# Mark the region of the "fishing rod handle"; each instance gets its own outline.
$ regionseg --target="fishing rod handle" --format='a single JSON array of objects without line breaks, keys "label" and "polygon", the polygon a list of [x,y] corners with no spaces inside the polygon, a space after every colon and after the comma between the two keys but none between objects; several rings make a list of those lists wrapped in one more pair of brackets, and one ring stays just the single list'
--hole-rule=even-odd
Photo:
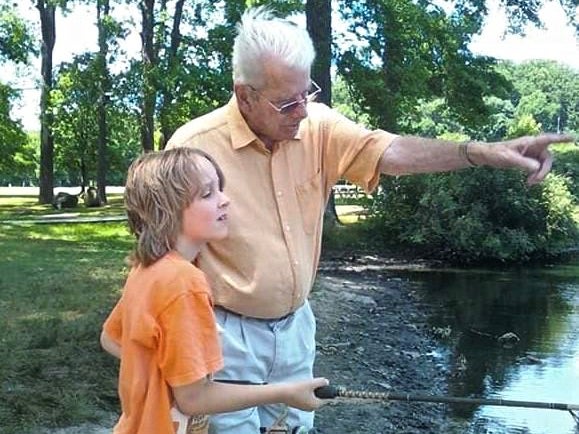
[{"label": "fishing rod handle", "polygon": [[333,399],[339,396],[340,388],[335,386],[328,385],[326,386],[322,386],[315,389],[314,392],[315,396],[320,399]]},{"label": "fishing rod handle", "polygon": [[358,391],[346,389],[345,387],[339,386],[334,386],[328,385],[315,389],[314,393],[317,398],[324,399],[332,399],[337,397],[352,398],[362,399],[379,400],[388,400],[391,393],[387,393],[364,391]]}]

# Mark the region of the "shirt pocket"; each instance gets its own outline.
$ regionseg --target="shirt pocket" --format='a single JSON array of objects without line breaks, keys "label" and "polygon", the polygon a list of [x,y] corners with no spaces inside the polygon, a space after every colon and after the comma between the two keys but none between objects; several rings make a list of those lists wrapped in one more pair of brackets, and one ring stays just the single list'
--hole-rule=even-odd
[{"label": "shirt pocket", "polygon": [[322,189],[321,171],[319,169],[316,174],[303,183],[296,186],[296,193],[301,213],[305,233],[310,235],[314,233],[316,229],[322,220],[324,203]]}]

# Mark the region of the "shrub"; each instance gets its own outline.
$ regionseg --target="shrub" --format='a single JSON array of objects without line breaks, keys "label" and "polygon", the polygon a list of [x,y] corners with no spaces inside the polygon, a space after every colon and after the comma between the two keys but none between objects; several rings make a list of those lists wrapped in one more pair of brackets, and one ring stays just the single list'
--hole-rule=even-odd
[{"label": "shrub", "polygon": [[574,197],[575,204],[579,204],[579,149],[576,144],[562,144],[551,147],[555,156],[553,167],[553,172],[565,176],[569,181],[569,188]]},{"label": "shrub", "polygon": [[450,173],[384,178],[381,182],[381,193],[376,196],[371,224],[376,236],[381,236],[384,244],[400,243],[430,250],[435,256],[459,262],[523,262],[536,257],[556,255],[578,241],[577,223],[573,220],[574,205],[573,197],[569,190],[570,180],[564,176],[551,174],[541,185],[530,188],[525,185],[526,176],[521,171],[481,169]]}]

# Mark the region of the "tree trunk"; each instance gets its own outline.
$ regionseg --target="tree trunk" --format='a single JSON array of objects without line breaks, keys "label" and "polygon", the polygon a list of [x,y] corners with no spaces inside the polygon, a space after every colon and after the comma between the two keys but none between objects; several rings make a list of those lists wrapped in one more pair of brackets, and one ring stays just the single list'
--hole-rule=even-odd
[{"label": "tree trunk", "polygon": [[39,202],[43,204],[51,203],[53,199],[54,177],[54,140],[52,131],[53,117],[50,111],[50,91],[52,90],[53,82],[52,66],[53,62],[52,58],[55,41],[55,11],[56,7],[42,0],[38,0],[36,6],[40,13],[41,31],[42,35],[41,54],[41,67],[42,83],[40,107],[40,119],[41,123],[40,140],[40,169]]},{"label": "tree trunk", "polygon": [[110,88],[110,83],[107,66],[108,44],[108,30],[102,21],[109,16],[110,8],[109,0],[97,0],[97,7],[98,39],[99,49],[98,60],[99,78],[100,82],[97,114],[98,120],[98,154],[97,177],[97,193],[99,200],[99,204],[107,204],[106,189],[107,182],[106,175],[108,169],[107,148],[107,121],[106,114],[108,102],[108,95]]},{"label": "tree trunk", "polygon": [[79,163],[80,167],[81,185],[81,189],[79,195],[79,196],[83,194],[85,192],[86,186],[88,186],[88,173],[86,161],[84,156],[81,156]]},{"label": "tree trunk", "polygon": [[322,89],[318,100],[331,107],[331,76],[330,72],[332,55],[331,48],[332,37],[331,20],[331,0],[307,0],[306,5],[306,11],[307,29],[312,39],[316,53],[316,58],[312,70],[312,78]]},{"label": "tree trunk", "polygon": [[141,37],[142,43],[143,77],[142,107],[141,120],[141,140],[143,151],[148,152],[154,150],[154,114],[156,94],[156,90],[154,76],[154,69],[156,64],[154,44],[154,0],[143,0],[140,5],[142,16],[142,30]]},{"label": "tree trunk", "polygon": [[[312,78],[322,89],[318,100],[331,107],[331,72],[330,74],[332,56],[331,47],[332,38],[331,17],[331,0],[307,0],[306,5],[306,11],[307,29],[313,41],[314,47],[316,51],[316,60],[312,69]],[[332,227],[339,223],[335,205],[334,193],[330,193],[329,201],[324,214],[324,222],[326,226]]]},{"label": "tree trunk", "polygon": [[[165,78],[170,79],[175,75],[175,69],[179,67],[177,60],[177,55],[181,40],[180,26],[182,17],[185,0],[178,0],[175,6],[175,13],[174,13],[170,39],[170,45],[167,52],[167,72]],[[160,149],[164,149],[167,142],[174,132],[174,129],[169,121],[170,117],[170,107],[173,100],[173,85],[171,81],[164,81],[161,93],[161,104],[159,118],[161,134]]]}]

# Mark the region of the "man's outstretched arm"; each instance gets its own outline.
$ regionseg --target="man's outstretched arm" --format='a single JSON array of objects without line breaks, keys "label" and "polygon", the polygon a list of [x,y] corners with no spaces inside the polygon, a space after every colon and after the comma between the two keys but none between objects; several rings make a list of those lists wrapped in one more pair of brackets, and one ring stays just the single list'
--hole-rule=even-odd
[{"label": "man's outstretched arm", "polygon": [[497,168],[518,168],[528,173],[527,183],[531,185],[541,182],[550,171],[553,158],[548,148],[552,144],[557,143],[572,142],[576,140],[572,135],[564,134],[543,134],[536,136],[527,136],[505,141],[489,143],[472,141],[461,143],[410,136],[403,136],[397,137],[381,156],[380,169],[382,173],[390,175],[402,175],[420,173],[428,173],[450,171],[473,166],[487,166]]}]

